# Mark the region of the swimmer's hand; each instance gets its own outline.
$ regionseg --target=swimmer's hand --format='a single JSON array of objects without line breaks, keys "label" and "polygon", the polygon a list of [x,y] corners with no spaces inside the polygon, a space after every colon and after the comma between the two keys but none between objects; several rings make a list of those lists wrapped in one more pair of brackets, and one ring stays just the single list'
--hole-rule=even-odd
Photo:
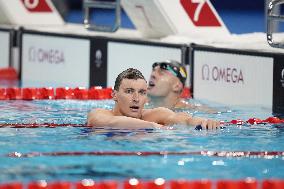
[{"label": "swimmer's hand", "polygon": [[176,113],[176,119],[177,117],[179,121],[181,124],[185,124],[184,123],[190,126],[199,126],[199,129],[196,130],[200,130],[200,126],[203,130],[212,130],[219,129],[220,127],[220,122],[215,120],[202,118],[198,117],[193,117],[190,115],[184,112],[178,112],[180,113]]},{"label": "swimmer's hand", "polygon": [[200,124],[196,125],[195,129],[198,130],[212,130],[219,129],[220,127],[220,122],[218,121],[213,120],[209,119],[202,119]]}]

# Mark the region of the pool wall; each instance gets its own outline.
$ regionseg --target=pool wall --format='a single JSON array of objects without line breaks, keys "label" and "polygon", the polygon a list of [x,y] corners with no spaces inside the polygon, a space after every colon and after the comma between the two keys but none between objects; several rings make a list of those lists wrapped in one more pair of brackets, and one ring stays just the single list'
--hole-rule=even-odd
[{"label": "pool wall", "polygon": [[[274,113],[283,114],[284,110],[284,58],[282,54],[270,53],[261,51],[243,50],[227,48],[219,48],[200,45],[193,45],[189,58],[191,63],[192,72],[191,78],[193,78],[191,86],[193,86],[193,98],[205,99],[225,104],[240,105],[254,105],[271,108]],[[207,92],[209,89],[210,93]]]},{"label": "pool wall", "polygon": [[[88,88],[94,86],[98,86],[109,87],[114,85],[114,80],[119,72],[129,67],[133,67],[142,70],[146,78],[150,78],[151,66],[153,62],[169,59],[173,59],[178,60],[185,64],[191,76],[186,82],[186,86],[192,89],[193,98],[209,100],[220,103],[234,105],[244,105],[259,106],[271,109],[276,114],[283,114],[284,100],[284,54],[263,46],[263,40],[259,41],[259,36],[255,36],[251,38],[251,45],[240,43],[228,42],[225,47],[220,41],[209,45],[204,45],[205,41],[199,41],[199,43],[191,43],[177,39],[169,39],[160,41],[141,38],[133,31],[126,31],[118,34],[88,33],[80,32],[80,26],[73,26],[70,28],[62,28],[56,31],[48,30],[40,28],[34,29],[22,29],[19,34],[20,38],[20,78],[22,87],[83,87]],[[79,30],[75,33],[70,31],[75,29]],[[260,49],[256,49],[259,43]],[[209,88],[210,93],[206,92]]]},{"label": "pool wall", "polygon": [[1,40],[0,47],[1,51],[0,52],[0,68],[6,68],[10,66],[11,66],[12,60],[12,54],[13,40],[13,36],[14,30],[10,27],[0,27],[0,42]]}]

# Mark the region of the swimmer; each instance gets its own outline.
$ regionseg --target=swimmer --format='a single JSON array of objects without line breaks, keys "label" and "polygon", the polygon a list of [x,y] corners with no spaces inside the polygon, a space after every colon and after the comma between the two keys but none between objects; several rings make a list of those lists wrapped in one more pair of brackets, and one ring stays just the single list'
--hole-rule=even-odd
[{"label": "swimmer", "polygon": [[185,86],[185,82],[187,78],[186,68],[177,61],[171,60],[167,60],[162,62],[155,62],[152,66],[152,70],[149,81],[148,86],[148,96],[151,104],[155,107],[165,107],[170,109],[179,108],[183,108],[199,110],[209,113],[213,113],[218,112],[211,108],[203,106],[199,104],[195,105],[185,101],[181,96],[182,93]]},{"label": "swimmer", "polygon": [[176,124],[181,124],[185,125],[194,126],[201,125],[203,129],[216,129],[220,127],[220,123],[217,121],[202,118],[194,117],[186,113],[176,113],[169,109],[164,107],[159,107],[151,109],[144,109],[144,104],[148,101],[147,94],[147,82],[141,72],[137,69],[129,68],[118,75],[116,79],[113,94],[113,99],[115,102],[114,108],[110,110],[100,108],[94,109],[89,112],[87,120],[87,124],[94,127],[135,129],[148,128],[163,128],[164,126],[168,126]]}]

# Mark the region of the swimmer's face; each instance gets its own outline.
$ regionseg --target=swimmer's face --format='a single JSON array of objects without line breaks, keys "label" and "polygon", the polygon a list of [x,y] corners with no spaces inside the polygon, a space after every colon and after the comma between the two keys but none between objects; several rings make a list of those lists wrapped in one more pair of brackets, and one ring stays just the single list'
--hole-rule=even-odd
[{"label": "swimmer's face", "polygon": [[170,71],[163,69],[162,69],[158,66],[154,67],[153,68],[150,77],[148,85],[148,95],[151,96],[158,96],[163,97],[161,96],[166,96],[173,90],[173,86],[178,82],[179,82],[178,78],[171,73]]},{"label": "swimmer's face", "polygon": [[117,108],[118,108],[120,114],[126,116],[136,118],[141,118],[142,116],[142,111],[146,102],[147,102],[147,84],[145,80],[141,79],[133,80],[135,79],[123,79],[121,82],[120,86],[118,91],[114,91],[113,99],[115,100]]}]

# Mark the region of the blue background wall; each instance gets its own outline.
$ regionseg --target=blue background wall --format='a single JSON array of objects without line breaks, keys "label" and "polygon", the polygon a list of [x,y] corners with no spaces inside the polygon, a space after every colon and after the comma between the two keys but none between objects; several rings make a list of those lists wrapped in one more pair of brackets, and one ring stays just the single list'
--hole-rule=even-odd
[{"label": "blue background wall", "polygon": [[[211,0],[211,2],[216,9],[226,25],[230,32],[238,34],[256,32],[265,32],[265,21],[264,4],[264,0]],[[65,19],[67,22],[76,23],[83,23],[83,19],[82,4],[83,0],[67,0],[69,8],[68,14],[66,14]],[[92,19],[98,24],[107,24],[111,25],[114,21],[114,12],[109,10],[97,9],[92,15]],[[131,22],[125,13],[123,11],[122,16],[122,27],[127,28],[135,28]],[[107,1],[113,1],[109,0]]]}]

